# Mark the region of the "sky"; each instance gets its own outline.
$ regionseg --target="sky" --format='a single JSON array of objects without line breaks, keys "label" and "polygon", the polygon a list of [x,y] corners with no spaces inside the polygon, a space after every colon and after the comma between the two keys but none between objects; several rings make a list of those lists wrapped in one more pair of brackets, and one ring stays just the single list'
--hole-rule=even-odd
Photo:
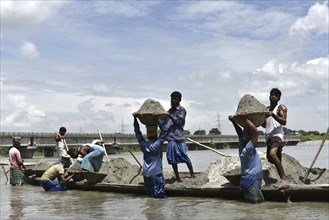
[{"label": "sky", "polygon": [[265,105],[269,106],[269,93],[272,88],[279,88],[283,94],[279,103],[288,108],[287,129],[325,132],[328,126],[328,84],[328,55],[328,1],[299,0],[237,1],[113,1],[19,1],[1,0],[1,128],[1,132],[57,132],[60,126],[66,126],[67,132],[110,133],[133,133],[133,120],[132,113],[137,111],[146,99],[152,98],[160,102],[166,110],[170,108],[170,95],[174,90],[182,93],[181,105],[187,109],[185,129],[193,133],[199,129],[208,131],[216,127],[225,135],[236,134],[227,116],[235,114],[239,101],[245,94],[249,94]]}]

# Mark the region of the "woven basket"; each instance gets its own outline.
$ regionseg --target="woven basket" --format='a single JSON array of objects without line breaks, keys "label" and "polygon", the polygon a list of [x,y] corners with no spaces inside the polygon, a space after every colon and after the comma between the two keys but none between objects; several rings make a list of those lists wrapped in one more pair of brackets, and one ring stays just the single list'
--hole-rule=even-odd
[{"label": "woven basket", "polygon": [[[264,122],[266,118],[266,112],[269,112],[268,111],[265,105],[261,103],[253,96],[249,94],[247,94],[243,96],[239,102],[236,113],[233,117],[233,118],[240,126],[244,127],[248,127],[246,123],[245,122],[243,117],[245,117],[251,121],[252,122],[253,122],[256,127],[261,126]],[[245,116],[240,116],[243,115]]]},{"label": "woven basket", "polygon": [[95,184],[103,181],[103,180],[107,175],[108,174],[102,173],[97,173],[83,172],[85,177],[89,184]]},{"label": "woven basket", "polygon": [[[139,119],[142,124],[149,126],[157,126],[157,116],[152,115],[154,114],[153,113],[149,113],[139,114],[137,113],[136,115],[138,119]],[[163,121],[167,116],[167,114],[159,114],[158,117],[162,119]]]},{"label": "woven basket", "polygon": [[260,112],[246,113],[244,116],[238,115],[237,114],[233,116],[233,118],[240,126],[244,127],[248,127],[248,126],[245,122],[244,117],[245,117],[251,121],[256,127],[260,126],[264,123],[266,119],[266,115],[267,111],[265,112]]},{"label": "woven basket", "polygon": [[231,170],[223,174],[224,177],[233,185],[240,185],[240,176],[241,176],[240,172],[240,168],[236,168],[238,169]]},{"label": "woven basket", "polygon": [[162,118],[160,119],[165,119],[165,118],[168,114],[166,111],[159,102],[153,99],[147,99],[136,113],[136,115],[142,124],[149,126],[156,126],[157,124],[157,116],[154,116],[153,113],[156,112],[158,113],[158,117]]},{"label": "woven basket", "polygon": [[[74,174],[72,178],[73,181],[77,182],[81,181],[85,179],[85,174],[84,176],[83,172],[79,173],[74,173]],[[69,175],[73,174],[73,173],[68,172]]]}]

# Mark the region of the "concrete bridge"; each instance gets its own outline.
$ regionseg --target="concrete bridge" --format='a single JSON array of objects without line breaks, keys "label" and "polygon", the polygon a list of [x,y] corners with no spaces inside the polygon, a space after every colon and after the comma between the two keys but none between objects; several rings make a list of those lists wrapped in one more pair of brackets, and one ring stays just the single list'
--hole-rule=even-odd
[{"label": "concrete bridge", "polygon": [[[21,136],[21,146],[20,150],[23,158],[32,158],[35,151],[43,151],[45,157],[50,157],[54,156],[55,148],[55,133],[35,132],[0,132],[0,152],[4,154],[8,153],[9,148],[12,146],[12,137],[17,136]],[[135,148],[139,148],[136,138],[133,134],[112,134],[104,133],[102,136],[108,154],[112,154],[117,153],[121,150],[125,150]],[[189,138],[200,143],[216,149],[231,148],[236,148],[238,144],[238,137],[235,135],[188,135]],[[100,139],[99,133],[66,133],[65,139],[69,148],[74,148],[86,143],[90,143],[95,139]],[[286,136],[285,139],[286,145],[296,145],[300,140],[299,136],[291,135],[293,136]],[[205,148],[189,141],[187,143],[189,150],[204,150]],[[259,141],[260,146],[265,146],[265,136],[260,134]],[[167,146],[166,141],[163,150],[165,151]]]}]

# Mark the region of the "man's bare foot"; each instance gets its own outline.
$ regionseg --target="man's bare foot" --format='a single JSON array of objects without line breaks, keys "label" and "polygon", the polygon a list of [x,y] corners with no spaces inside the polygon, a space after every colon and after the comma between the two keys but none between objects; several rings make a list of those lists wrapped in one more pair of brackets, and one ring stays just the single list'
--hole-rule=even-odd
[{"label": "man's bare foot", "polygon": [[191,174],[191,178],[195,178],[195,175],[193,174]]},{"label": "man's bare foot", "polygon": [[178,182],[182,182],[181,178],[176,178],[177,183]]}]

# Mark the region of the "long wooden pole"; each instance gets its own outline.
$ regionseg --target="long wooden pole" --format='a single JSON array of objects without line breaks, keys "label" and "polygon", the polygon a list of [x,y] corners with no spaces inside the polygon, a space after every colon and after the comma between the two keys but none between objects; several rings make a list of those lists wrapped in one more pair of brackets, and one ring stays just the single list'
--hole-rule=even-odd
[{"label": "long wooden pole", "polygon": [[[63,137],[63,141],[67,152],[69,151],[69,149],[65,139]],[[73,164],[73,158],[70,156],[71,163]]]},{"label": "long wooden pole", "polygon": [[129,152],[133,157],[139,165],[141,167],[142,167],[141,163],[140,163],[133,153],[129,150],[128,149]]},{"label": "long wooden pole", "polygon": [[213,149],[214,148],[209,147],[198,142],[193,140],[192,139],[187,137],[186,139],[189,141],[190,141],[198,145],[208,149],[222,156],[226,156],[226,155],[218,151]]},{"label": "long wooden pole", "polygon": [[102,145],[104,149],[107,160],[108,163],[109,161],[109,160],[105,146],[103,142],[103,140],[100,130],[98,130],[99,135],[101,142],[102,140]]},{"label": "long wooden pole", "polygon": [[2,168],[6,177],[7,181],[8,181],[7,171],[5,169],[3,165],[1,165]]},{"label": "long wooden pole", "polygon": [[304,177],[304,181],[305,181],[309,174],[318,156],[320,152],[323,147],[329,132],[329,127],[328,127],[325,135],[323,139],[319,149],[312,163],[305,176]]}]

